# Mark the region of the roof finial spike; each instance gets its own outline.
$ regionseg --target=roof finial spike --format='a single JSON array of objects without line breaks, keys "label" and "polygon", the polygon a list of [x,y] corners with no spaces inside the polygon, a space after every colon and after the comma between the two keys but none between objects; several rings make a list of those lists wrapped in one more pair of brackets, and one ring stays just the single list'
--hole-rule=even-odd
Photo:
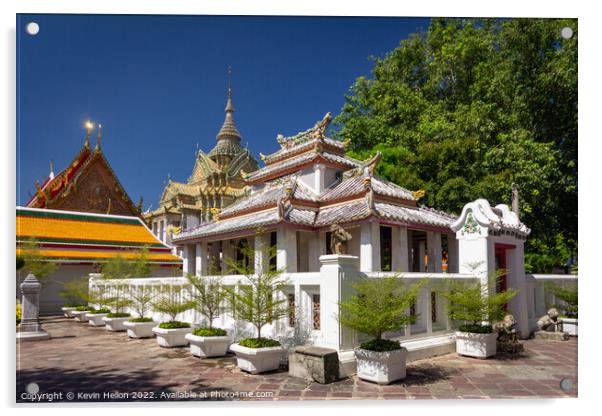
[{"label": "roof finial spike", "polygon": [[225,110],[228,114],[229,111],[230,113],[234,112],[234,109],[232,101],[232,79],[231,81],[232,75],[231,68],[229,65],[228,70],[228,95],[227,104]]},{"label": "roof finial spike", "polygon": [[55,176],[54,173],[54,165],[52,159],[50,161],[50,166],[49,179],[53,180]]},{"label": "roof finial spike", "polygon": [[102,138],[102,125],[100,124],[98,124],[98,130],[97,141],[95,149],[96,151],[100,151],[100,149]]},{"label": "roof finial spike", "polygon": [[89,146],[91,131],[92,130],[94,126],[92,122],[89,120],[87,120],[84,124],[85,129],[86,127],[87,132],[86,134],[84,146],[87,148],[89,148]]}]

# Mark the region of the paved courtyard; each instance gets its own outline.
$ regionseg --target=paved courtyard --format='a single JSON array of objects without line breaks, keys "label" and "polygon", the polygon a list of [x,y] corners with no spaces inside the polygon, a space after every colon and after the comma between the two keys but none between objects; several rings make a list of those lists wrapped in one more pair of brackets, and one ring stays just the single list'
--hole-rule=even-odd
[{"label": "paved courtyard", "polygon": [[[158,346],[155,339],[134,340],[121,333],[111,333],[102,328],[95,328],[60,317],[43,319],[44,327],[52,336],[52,340],[17,344],[17,402],[31,402],[23,392],[53,393],[53,401],[188,400],[290,400],[385,399],[484,399],[577,397],[577,342],[574,338],[567,342],[530,340],[524,342],[525,352],[518,357],[502,356],[486,360],[471,359],[453,354],[408,363],[406,379],[388,386],[379,386],[354,377],[325,385],[289,377],[285,369],[261,375],[250,375],[239,370],[232,355],[223,358],[201,360],[192,356],[187,348],[164,349]],[[563,378],[565,390],[559,386]]]}]

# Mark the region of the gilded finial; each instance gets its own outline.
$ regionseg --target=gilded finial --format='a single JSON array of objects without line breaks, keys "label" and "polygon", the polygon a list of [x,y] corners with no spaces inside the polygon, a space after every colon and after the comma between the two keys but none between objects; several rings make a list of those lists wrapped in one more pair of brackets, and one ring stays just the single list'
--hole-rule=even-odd
[{"label": "gilded finial", "polygon": [[94,125],[90,120],[87,120],[84,124],[85,129],[86,127],[87,132],[86,134],[84,146],[87,148],[89,148],[89,146],[91,131],[93,129]]},{"label": "gilded finial", "polygon": [[260,159],[263,161],[265,160],[266,156],[265,154],[264,156],[264,154],[260,152],[259,155],[260,155]]},{"label": "gilded finial", "polygon": [[417,190],[419,191],[414,191],[412,194],[414,199],[418,200],[424,197],[425,195],[425,190]]},{"label": "gilded finial", "polygon": [[97,141],[95,149],[96,151],[100,151],[100,147],[102,138],[102,125],[100,124],[98,124],[98,130]]},{"label": "gilded finial", "polygon": [[50,168],[49,177],[50,179],[54,179],[54,167],[53,162],[54,161],[50,160]]}]

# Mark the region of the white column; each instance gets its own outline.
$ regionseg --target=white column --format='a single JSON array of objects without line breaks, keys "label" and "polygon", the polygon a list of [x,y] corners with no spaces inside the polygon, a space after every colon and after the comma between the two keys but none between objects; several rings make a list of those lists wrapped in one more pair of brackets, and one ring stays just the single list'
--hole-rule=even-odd
[{"label": "white column", "polygon": [[392,227],[392,271],[399,272],[409,272],[408,255],[408,236],[407,227],[400,226],[398,227]]},{"label": "white column", "polygon": [[528,286],[524,269],[524,241],[515,240],[516,249],[506,250],[507,260],[507,271],[508,287],[517,290],[517,294],[509,303],[509,308],[513,315],[517,323],[518,328],[520,332],[521,338],[525,339],[529,337],[530,333],[528,310],[528,293],[527,295]]},{"label": "white column", "polygon": [[309,272],[314,272],[319,271],[320,267],[319,256],[325,254],[320,252],[320,243],[319,239],[322,234],[323,233],[315,232],[310,234],[309,233],[308,248],[308,266]]},{"label": "white column", "polygon": [[352,294],[351,284],[359,278],[358,268],[357,270],[358,259],[356,256],[344,255],[325,255],[320,257],[321,266],[320,273],[321,282],[320,289],[320,312],[321,336],[319,342],[321,346],[332,348],[338,351],[352,349],[356,342],[356,336],[354,331],[344,327],[338,322],[339,310],[339,302],[347,300]]},{"label": "white column", "polygon": [[226,262],[226,259],[230,259],[232,261],[236,261],[235,252],[232,242],[229,240],[222,240],[222,259],[221,263],[222,271],[229,273],[231,269]]},{"label": "white column", "polygon": [[426,244],[424,240],[420,240],[417,242],[418,248],[418,271],[420,272],[424,272],[425,270],[425,262],[426,248]]},{"label": "white column", "polygon": [[428,272],[441,273],[442,269],[442,253],[441,238],[441,234],[436,232],[431,231],[427,231],[427,238]]},{"label": "white column", "polygon": [[277,267],[284,270],[289,273],[297,273],[297,245],[296,230],[284,227],[279,227],[277,233]]},{"label": "white column", "polygon": [[321,194],[324,190],[324,184],[325,166],[321,164],[318,164],[314,166],[314,187],[315,191],[317,194]]},{"label": "white column", "polygon": [[379,224],[376,222],[365,222],[361,224],[360,249],[360,270],[364,272],[381,271],[380,258],[380,233]]},{"label": "white column", "polygon": [[204,241],[196,244],[196,275],[199,276],[208,274],[208,250],[207,243],[208,242]]},{"label": "white column", "polygon": [[455,234],[447,234],[448,242],[448,273],[458,273],[459,269],[458,260],[459,260],[458,255],[459,257],[458,248],[458,241]]},{"label": "white column", "polygon": [[262,234],[260,235],[256,235],[254,239],[254,250],[255,264],[254,266],[256,274],[261,274],[267,265],[269,256],[269,234]]},{"label": "white column", "polygon": [[187,243],[183,248],[182,255],[183,253],[183,276],[186,276],[188,274],[192,274],[194,267],[195,263],[195,259],[191,247],[195,246]]}]

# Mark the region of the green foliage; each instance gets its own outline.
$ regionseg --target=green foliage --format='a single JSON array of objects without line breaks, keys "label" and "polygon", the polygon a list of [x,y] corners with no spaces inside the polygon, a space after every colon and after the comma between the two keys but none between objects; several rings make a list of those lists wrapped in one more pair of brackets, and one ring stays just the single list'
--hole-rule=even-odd
[{"label": "green foliage", "polygon": [[37,279],[41,281],[54,271],[57,267],[56,263],[46,260],[40,252],[41,248],[40,243],[35,239],[29,239],[23,243],[22,248],[21,257],[24,262],[24,270],[28,273],[32,273]]},{"label": "green foliage", "polygon": [[139,317],[137,318],[133,318],[128,320],[128,322],[140,323],[149,322],[153,322],[153,319],[151,318],[143,317]]},{"label": "green foliage", "polygon": [[189,289],[189,285],[173,284],[168,284],[159,286],[159,296],[151,303],[154,310],[165,314],[169,316],[172,322],[176,321],[176,316],[193,308],[195,304],[191,301],[183,298],[183,296]]},{"label": "green foliage", "polygon": [[127,307],[131,306],[133,303],[132,299],[129,298],[129,285],[125,284],[110,284],[109,287],[112,295],[107,302],[109,306],[113,308],[116,313],[121,313]]},{"label": "green foliage", "polygon": [[281,343],[275,340],[267,338],[263,338],[259,337],[260,338],[252,338],[244,339],[239,342],[239,345],[249,348],[262,348],[277,347],[281,345]]},{"label": "green foliage", "polygon": [[160,323],[158,328],[165,329],[175,329],[186,328],[190,328],[190,323],[172,320],[172,321]]},{"label": "green foliage", "polygon": [[226,311],[226,307],[223,305],[228,293],[222,285],[220,277],[209,277],[186,275],[187,279],[190,285],[190,296],[194,304],[194,309],[206,317],[208,321],[209,328],[212,328],[213,320]]},{"label": "green foliage", "polygon": [[554,306],[561,311],[563,316],[570,318],[578,318],[578,287],[577,283],[566,285],[554,284],[549,287],[556,298],[562,301]]},{"label": "green foliage", "polygon": [[64,307],[68,307],[75,308],[82,306],[81,304],[77,303],[67,303],[69,304],[65,304]]},{"label": "green foliage", "polygon": [[459,326],[459,331],[464,332],[472,333],[485,334],[492,333],[494,328],[490,325],[483,325],[477,324],[479,325],[469,324],[464,324]]},{"label": "green foliage", "polygon": [[[257,330],[257,338],[261,338],[261,330],[264,325],[280,318],[287,316],[289,312],[286,297],[280,296],[288,282],[281,276],[284,270],[271,267],[261,267],[255,270],[255,251],[247,246],[240,249],[245,260],[239,261],[228,258],[223,259],[235,273],[246,276],[248,283],[240,286],[238,291],[231,287],[224,288],[230,294],[232,312],[235,318],[251,323]],[[276,247],[267,247],[261,251],[265,264],[269,264],[269,260],[276,251]]]},{"label": "green foliage", "polygon": [[365,342],[360,345],[360,348],[366,350],[380,352],[385,352],[397,350],[402,348],[399,341],[390,340],[384,339],[374,339]]},{"label": "green foliage", "polygon": [[25,261],[22,256],[17,255],[16,258],[16,269],[17,271],[21,269],[25,265]]},{"label": "green foliage", "polygon": [[22,309],[20,303],[17,303],[16,306],[16,325],[19,325],[21,321],[22,317]]},{"label": "green foliage", "polygon": [[[384,57],[375,58],[371,76],[360,76],[351,87],[341,112],[335,119],[335,135],[351,143],[350,156],[363,159],[379,150],[384,154],[377,168],[377,174],[407,188],[427,191],[421,203],[458,214],[466,202],[483,197],[493,202],[510,203],[511,182],[516,182],[520,189],[521,219],[533,229],[526,251],[549,256],[558,267],[577,252],[577,55],[578,24],[576,19],[432,19],[427,32],[412,35]],[[563,39],[559,33],[566,25],[574,30],[573,38]]]},{"label": "green foliage", "polygon": [[107,314],[111,313],[110,309],[106,308],[97,308],[99,309],[93,308],[88,308],[89,314]]},{"label": "green foliage", "polygon": [[107,316],[109,318],[121,318],[128,317],[132,316],[128,313],[122,312],[114,312],[112,313],[108,313]]},{"label": "green foliage", "polygon": [[66,306],[73,305],[79,305],[84,300],[88,299],[88,283],[87,279],[81,278],[78,278],[65,281],[59,281],[59,283],[62,287],[59,293],[59,296],[66,300],[69,304]]},{"label": "green foliage", "polygon": [[196,336],[207,337],[222,336],[226,336],[227,334],[228,333],[224,330],[219,328],[215,328],[209,327],[211,328],[197,328],[193,330],[192,334]]},{"label": "green foliage", "polygon": [[483,284],[479,281],[475,282],[474,281],[466,282],[458,280],[452,280],[447,291],[443,291],[441,295],[448,300],[448,316],[453,320],[463,321],[473,326],[482,326],[483,321],[491,323],[502,320],[506,313],[505,307],[510,300],[518,293],[516,290],[510,289],[496,293],[494,288],[498,285],[500,277],[504,274],[503,270],[500,270],[496,273],[492,273],[487,284]]},{"label": "green foliage", "polygon": [[149,260],[149,251],[148,247],[145,247],[139,251],[136,257],[132,260],[121,256],[117,256],[109,260],[101,266],[101,272],[106,279],[117,279],[140,278],[148,277],[152,274],[154,267]]},{"label": "green foliage", "polygon": [[402,279],[394,276],[375,279],[365,277],[351,285],[355,293],[348,301],[339,302],[340,311],[339,320],[342,325],[372,336],[378,340],[382,339],[382,334],[387,331],[397,330],[403,326],[414,322],[416,318],[408,313],[410,306],[414,303],[419,292],[424,285],[424,282],[415,283],[407,287]]},{"label": "green foliage", "polygon": [[94,309],[93,307],[86,305],[83,305],[76,307],[75,311],[90,311]]},{"label": "green foliage", "polygon": [[129,299],[132,307],[136,313],[139,317],[143,317],[150,309],[157,295],[151,285],[130,285],[127,290]]},{"label": "green foliage", "polygon": [[88,293],[85,298],[89,304],[93,304],[102,309],[106,308],[113,302],[114,298],[110,296],[110,291],[108,285],[101,282],[90,287],[89,288]]}]

